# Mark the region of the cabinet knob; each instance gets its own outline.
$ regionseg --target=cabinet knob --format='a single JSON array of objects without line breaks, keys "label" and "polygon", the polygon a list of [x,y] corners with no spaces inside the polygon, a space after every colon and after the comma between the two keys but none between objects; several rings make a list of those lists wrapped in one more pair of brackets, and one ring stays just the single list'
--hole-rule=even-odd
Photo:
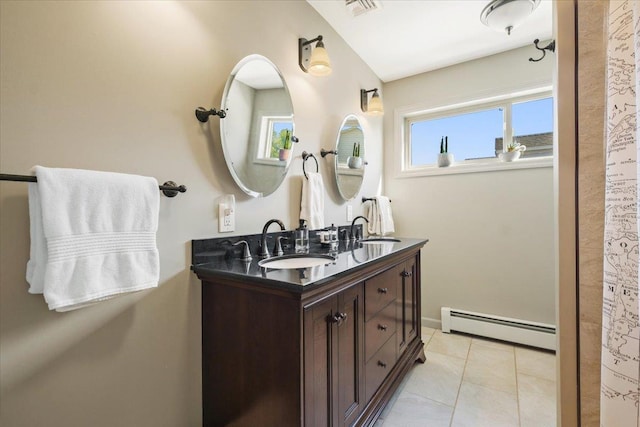
[{"label": "cabinet knob", "polygon": [[401,275],[403,276],[401,277],[408,277],[412,276],[412,272],[411,272],[404,270]]},{"label": "cabinet knob", "polygon": [[379,364],[377,365],[383,368],[386,368],[387,366],[387,364],[379,360],[377,364]]},{"label": "cabinet knob", "polygon": [[384,294],[388,293],[388,288],[384,287],[386,288],[378,288],[378,292]]},{"label": "cabinet knob", "polygon": [[384,325],[380,324],[378,325],[378,329],[382,331],[386,331],[388,327],[386,326],[388,325]]},{"label": "cabinet knob", "polygon": [[331,323],[335,323],[339,325],[347,318],[347,313],[340,313],[340,312],[328,317],[328,321]]}]

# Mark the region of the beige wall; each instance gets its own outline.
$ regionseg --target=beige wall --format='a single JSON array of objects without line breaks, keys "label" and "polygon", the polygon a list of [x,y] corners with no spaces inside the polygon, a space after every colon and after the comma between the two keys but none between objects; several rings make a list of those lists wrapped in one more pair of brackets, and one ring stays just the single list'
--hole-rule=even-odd
[{"label": "beige wall", "polygon": [[[0,170],[4,173],[28,174],[32,165],[105,170],[146,175],[187,185],[189,191],[173,199],[161,198],[158,242],[161,260],[160,288],[122,297],[70,313],[49,312],[41,296],[28,294],[24,278],[29,249],[27,184],[2,181],[0,204],[0,424],[10,426],[192,426],[201,424],[200,329],[200,284],[189,270],[191,239],[217,236],[216,198],[232,192],[237,200],[236,234],[259,232],[266,219],[281,218],[289,228],[297,224],[302,173],[301,150],[319,153],[321,147],[332,148],[344,115],[359,112],[359,88],[378,87],[381,82],[305,1],[105,2],[0,1]],[[218,134],[218,118],[201,127],[192,113],[197,106],[218,107],[228,73],[242,57],[256,53],[267,56],[280,68],[292,92],[299,146],[289,174],[281,188],[266,199],[250,199],[238,190],[225,166]],[[297,65],[297,37],[311,38],[323,34],[334,65],[334,74],[322,80],[303,73]],[[382,167],[382,119],[362,117],[369,165],[361,194],[372,195],[378,192]],[[346,209],[336,190],[329,161],[319,160],[327,191],[326,221],[345,224]],[[361,213],[361,204],[353,201],[354,214]]]},{"label": "beige wall", "polygon": [[437,327],[440,319],[440,307],[445,306],[485,313],[555,324],[554,233],[553,167],[423,177],[401,178],[396,175],[399,148],[394,111],[412,106],[419,106],[425,109],[552,85],[553,57],[537,63],[528,62],[529,57],[538,57],[535,48],[530,46],[384,84],[385,124],[385,191],[392,199],[398,234],[429,238],[429,242],[422,254],[423,276],[423,323]]},{"label": "beige wall", "polygon": [[605,149],[604,145],[606,84],[606,59],[608,2],[604,0],[578,1],[577,23],[578,27],[578,136],[579,140],[578,169],[579,278],[580,382],[581,419],[583,427],[599,426],[601,337],[602,331],[603,242],[604,230]]}]

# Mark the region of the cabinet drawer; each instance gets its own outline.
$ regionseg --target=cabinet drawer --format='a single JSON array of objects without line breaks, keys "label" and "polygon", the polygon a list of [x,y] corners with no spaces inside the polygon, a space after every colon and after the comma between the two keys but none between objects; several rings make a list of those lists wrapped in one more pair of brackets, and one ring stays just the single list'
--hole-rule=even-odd
[{"label": "cabinet drawer", "polygon": [[365,389],[366,401],[370,400],[373,395],[382,383],[394,366],[396,359],[396,341],[395,336],[392,336],[366,364],[365,369]]},{"label": "cabinet drawer", "polygon": [[396,298],[396,292],[397,284],[400,278],[398,268],[394,267],[370,279],[365,282],[365,320],[367,321]]},{"label": "cabinet drawer", "polygon": [[396,330],[397,319],[396,318],[396,305],[393,301],[368,321],[365,323],[365,361],[368,361],[393,334]]}]

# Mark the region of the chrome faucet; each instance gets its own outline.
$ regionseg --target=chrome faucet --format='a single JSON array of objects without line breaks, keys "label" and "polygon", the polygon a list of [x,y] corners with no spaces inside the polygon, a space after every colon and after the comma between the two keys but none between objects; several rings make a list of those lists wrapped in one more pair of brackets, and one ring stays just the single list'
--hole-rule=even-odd
[{"label": "chrome faucet", "polygon": [[272,219],[267,221],[263,228],[262,232],[261,241],[261,246],[259,254],[260,257],[265,258],[269,257],[270,255],[267,245],[267,231],[269,227],[272,223],[278,223],[282,231],[284,231],[285,227],[281,220],[276,219]]},{"label": "chrome faucet", "polygon": [[357,236],[354,233],[354,227],[357,220],[361,218],[365,220],[367,223],[369,222],[367,218],[361,215],[354,218],[351,224],[350,231],[350,240],[357,240]]}]

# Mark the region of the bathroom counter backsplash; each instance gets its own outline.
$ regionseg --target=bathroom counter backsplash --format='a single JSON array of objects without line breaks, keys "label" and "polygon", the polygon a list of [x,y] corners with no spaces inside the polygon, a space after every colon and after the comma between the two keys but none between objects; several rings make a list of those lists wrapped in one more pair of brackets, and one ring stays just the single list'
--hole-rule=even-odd
[{"label": "bathroom counter backsplash", "polygon": [[[429,240],[425,239],[395,237],[400,242],[363,243],[346,240],[340,240],[336,250],[320,243],[317,231],[310,231],[310,244],[309,254],[321,254],[334,256],[336,261],[330,261],[325,265],[296,269],[273,269],[261,267],[257,264],[262,260],[257,254],[261,234],[223,238],[201,239],[192,241],[192,269],[197,275],[232,277],[259,283],[267,283],[283,289],[300,290],[319,285],[337,276],[390,255],[424,245]],[[281,236],[288,237],[282,244],[285,255],[295,253],[293,242],[293,231],[269,233],[268,245],[271,252],[276,237]],[[241,246],[232,246],[232,244],[242,240],[248,241],[253,259],[249,262],[240,260]]]}]

